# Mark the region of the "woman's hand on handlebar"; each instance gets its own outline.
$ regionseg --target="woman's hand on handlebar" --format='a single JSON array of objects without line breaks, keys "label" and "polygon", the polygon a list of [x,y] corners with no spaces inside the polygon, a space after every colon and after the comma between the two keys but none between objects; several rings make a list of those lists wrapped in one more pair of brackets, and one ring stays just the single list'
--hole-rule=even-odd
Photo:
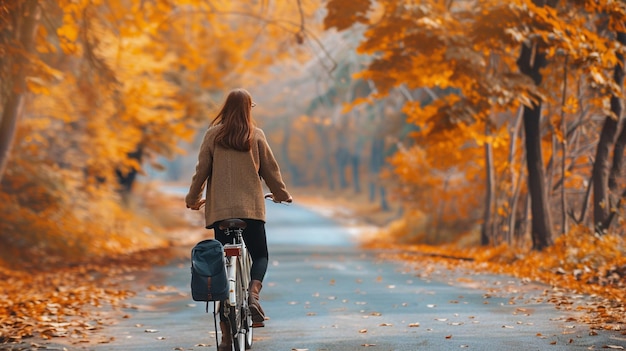
[{"label": "woman's hand on handlebar", "polygon": [[292,203],[293,200],[292,197],[290,197],[286,200],[281,201],[277,201],[272,193],[268,193],[264,195],[264,198],[267,199],[271,200],[276,203]]},{"label": "woman's hand on handlebar", "polygon": [[198,210],[204,205],[205,205],[206,200],[204,199],[201,200],[196,203],[197,204],[191,205],[187,204],[187,208],[191,209],[192,210]]}]

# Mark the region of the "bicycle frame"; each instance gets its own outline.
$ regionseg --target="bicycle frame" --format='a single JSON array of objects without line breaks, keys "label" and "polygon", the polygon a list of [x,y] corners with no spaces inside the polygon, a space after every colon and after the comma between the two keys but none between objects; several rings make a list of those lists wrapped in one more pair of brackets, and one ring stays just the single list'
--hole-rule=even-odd
[{"label": "bicycle frame", "polygon": [[250,281],[250,273],[251,261],[244,241],[242,237],[243,229],[227,229],[225,231],[227,236],[234,234],[234,243],[224,245],[224,249],[227,260],[227,272],[229,284],[229,293],[228,306],[235,306],[237,299],[237,266],[239,265],[241,274],[241,287],[246,290],[243,296],[246,297]]},{"label": "bicycle frame", "polygon": [[252,261],[242,236],[243,228],[227,228],[223,230],[227,236],[232,236],[232,243],[223,245],[226,258],[226,266],[229,288],[229,293],[228,298],[224,303],[224,312],[231,324],[231,329],[235,351],[243,351],[252,347],[252,323],[248,303],[248,299],[250,279],[250,272]]}]

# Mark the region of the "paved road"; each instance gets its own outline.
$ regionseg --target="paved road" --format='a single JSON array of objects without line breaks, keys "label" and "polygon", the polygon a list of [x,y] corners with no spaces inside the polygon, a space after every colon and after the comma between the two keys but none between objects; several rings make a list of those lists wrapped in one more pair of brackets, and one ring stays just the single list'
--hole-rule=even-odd
[{"label": "paved road", "polygon": [[[289,206],[268,204],[268,230],[270,250],[270,265],[262,293],[263,306],[270,318],[265,328],[255,329],[253,351],[274,351],[307,350],[311,351],[396,350],[575,350],[600,349],[608,345],[626,347],[623,335],[606,332],[590,337],[588,326],[569,321],[573,314],[557,310],[553,304],[540,302],[546,296],[541,296],[546,287],[526,285],[512,278],[447,272],[429,269],[430,275],[422,275],[419,267],[411,267],[398,262],[381,262],[373,252],[363,252],[354,247],[353,238],[358,231],[345,229],[318,214],[294,205]],[[74,345],[76,349],[101,351],[110,350],[215,350],[212,314],[206,314],[204,304],[192,302],[189,293],[189,263],[185,258],[175,263],[134,278],[138,289],[153,284],[157,288],[140,290],[123,312],[127,317],[104,329],[108,343]]]}]

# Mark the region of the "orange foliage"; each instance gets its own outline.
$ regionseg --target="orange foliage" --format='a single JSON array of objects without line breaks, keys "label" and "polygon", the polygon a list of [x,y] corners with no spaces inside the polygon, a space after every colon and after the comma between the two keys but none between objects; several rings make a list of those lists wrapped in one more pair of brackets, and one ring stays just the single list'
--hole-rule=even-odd
[{"label": "orange foliage", "polygon": [[[54,337],[68,337],[76,343],[93,341],[93,331],[104,327],[98,317],[92,315],[88,308],[107,306],[116,309],[123,307],[122,301],[134,294],[118,283],[116,277],[138,270],[146,269],[165,262],[170,255],[168,251],[157,251],[151,250],[127,256],[119,256],[102,259],[92,258],[87,262],[59,269],[52,269],[43,262],[35,267],[29,272],[12,271],[0,267],[0,278],[3,282],[0,291],[1,298],[0,303],[0,343],[15,342],[26,338],[35,336],[47,339]],[[54,287],[44,289],[41,287]]]},{"label": "orange foliage", "polygon": [[[190,140],[199,124],[204,128],[207,123],[213,92],[243,83],[245,71],[247,77],[258,75],[274,60],[297,52],[293,34],[310,35],[314,25],[303,28],[302,22],[289,20],[301,12],[303,21],[317,10],[316,3],[305,1],[295,4],[278,2],[268,10],[263,2],[250,6],[247,2],[163,1],[154,2],[122,1],[39,1],[47,20],[38,23],[35,38],[35,52],[29,57],[26,102],[18,127],[8,169],[0,185],[0,239],[8,244],[1,249],[12,265],[27,262],[34,256],[46,260],[71,259],[77,253],[104,255],[162,245],[161,239],[144,233],[145,222],[132,213],[134,209],[123,201],[126,194],[120,194],[119,177],[144,171],[146,164],[158,167],[158,158],[169,158],[182,152],[180,144]],[[3,21],[19,15],[11,6],[2,15]]]},{"label": "orange foliage", "polygon": [[[547,197],[553,199],[550,207],[558,221],[555,226],[565,227],[562,215],[583,206],[585,185],[590,179],[589,159],[594,156],[584,144],[594,144],[598,137],[593,116],[598,113],[608,114],[606,100],[612,94],[622,97],[622,89],[612,78],[613,67],[618,64],[621,45],[605,31],[623,31],[626,8],[621,2],[604,1],[559,2],[555,7],[535,5],[532,0],[457,2],[423,1],[418,4],[410,1],[382,0],[359,9],[352,9],[340,0],[327,2],[328,12],[325,22],[326,28],[365,28],[358,50],[372,58],[367,67],[354,76],[374,82],[377,92],[371,97],[391,100],[395,89],[404,91],[406,98],[402,111],[415,131],[406,137],[390,161],[392,169],[385,174],[395,183],[408,217],[419,215],[422,219],[406,218],[405,222],[428,223],[434,234],[417,236],[413,230],[404,234],[413,239],[439,235],[440,223],[454,228],[454,222],[463,223],[454,237],[460,237],[486,224],[494,229],[493,240],[498,243],[518,229],[515,220],[529,221],[523,209],[527,196],[527,187],[523,181],[530,165],[525,164],[523,143],[513,141],[523,139],[517,116],[521,105],[529,106],[539,98],[546,103],[542,107],[550,123],[542,123],[542,152],[548,166]],[[538,86],[519,71],[517,61],[522,43],[537,43],[549,61],[542,73],[543,81]],[[557,196],[563,187],[566,207],[562,208]],[[493,190],[489,209],[484,208],[488,190]],[[485,147],[491,147],[493,159],[488,158]],[[561,144],[566,148],[564,152],[557,152]],[[556,166],[565,163],[563,172]],[[421,228],[422,234],[431,232]]]}]

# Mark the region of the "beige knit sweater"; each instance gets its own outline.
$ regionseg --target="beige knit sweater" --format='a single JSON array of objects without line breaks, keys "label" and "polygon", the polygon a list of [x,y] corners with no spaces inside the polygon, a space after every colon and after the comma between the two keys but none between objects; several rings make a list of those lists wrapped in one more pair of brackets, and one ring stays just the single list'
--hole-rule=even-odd
[{"label": "beige knit sweater", "polygon": [[206,133],[200,149],[195,173],[192,179],[189,191],[185,199],[187,206],[192,206],[201,200],[203,190],[206,185],[206,195],[205,216],[207,229],[218,220],[233,218],[257,219],[265,221],[265,203],[261,179],[263,179],[277,201],[284,201],[291,198],[282,179],[279,167],[268,144],[263,131],[259,128],[255,128],[251,150],[247,152],[243,152],[225,148],[215,145],[216,132],[222,125],[209,127]]}]

